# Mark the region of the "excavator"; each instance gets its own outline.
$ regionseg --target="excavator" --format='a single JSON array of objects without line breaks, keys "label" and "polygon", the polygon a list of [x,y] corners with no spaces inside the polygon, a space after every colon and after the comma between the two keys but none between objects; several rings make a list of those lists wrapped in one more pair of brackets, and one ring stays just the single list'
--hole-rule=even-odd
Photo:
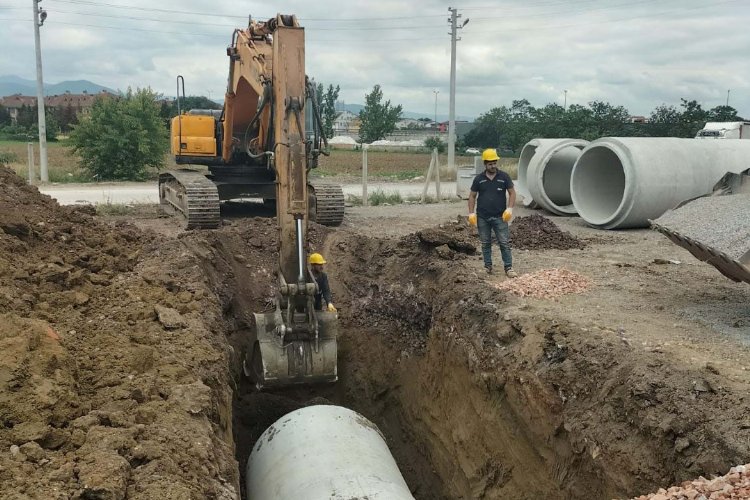
[{"label": "excavator", "polygon": [[[189,228],[212,228],[219,224],[219,200],[247,196],[275,200],[279,234],[278,283],[274,312],[254,314],[255,324],[243,361],[244,373],[260,387],[337,381],[337,344],[338,322],[336,313],[314,310],[314,299],[318,286],[307,263],[307,228],[310,220],[332,225],[340,224],[343,216],[343,195],[339,186],[313,186],[308,183],[308,174],[326,145],[316,101],[314,84],[305,76],[304,30],[294,15],[279,15],[265,22],[249,21],[248,28],[235,30],[227,50],[230,60],[229,82],[223,109],[217,114],[201,111],[177,115],[171,122],[172,146],[177,162],[208,165],[209,174],[179,169],[161,174],[159,184],[161,200],[184,214]],[[308,137],[305,126],[307,110],[313,113],[313,133]]]},{"label": "excavator", "polygon": [[[197,165],[207,167],[208,172],[180,169],[163,172],[159,177],[160,202],[165,211],[183,215],[188,229],[212,229],[220,226],[220,200],[255,198],[272,205],[293,184],[305,183],[309,199],[311,219],[323,225],[339,226],[344,218],[344,195],[340,185],[308,182],[306,173],[318,166],[319,155],[327,155],[327,140],[324,133],[314,84],[304,74],[304,38],[294,41],[299,47],[290,47],[280,34],[287,29],[302,30],[293,16],[279,15],[265,22],[249,21],[248,29],[235,29],[227,53],[230,62],[227,88],[223,110],[194,109],[183,113],[180,96],[184,99],[184,77],[177,76],[177,100],[178,114],[171,121],[171,150],[177,165]],[[284,162],[276,157],[289,147],[281,136],[291,130],[301,133],[303,150],[290,161],[304,161],[305,174],[301,175],[295,170],[289,174],[277,165]],[[277,190],[277,184],[286,184],[286,189]],[[305,134],[307,114],[310,132]]]}]

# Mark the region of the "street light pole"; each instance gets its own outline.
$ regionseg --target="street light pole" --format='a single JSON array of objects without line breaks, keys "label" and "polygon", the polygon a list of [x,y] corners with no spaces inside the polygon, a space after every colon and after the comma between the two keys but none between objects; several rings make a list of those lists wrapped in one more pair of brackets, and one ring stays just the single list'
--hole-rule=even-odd
[{"label": "street light pole", "polygon": [[40,28],[43,24],[48,14],[39,7],[39,0],[33,0],[33,16],[35,43],[37,84],[38,127],[40,150],[40,178],[41,182],[49,182],[47,158],[46,129],[46,120],[44,98],[43,79],[40,40]]},{"label": "street light pole", "polygon": [[435,89],[437,90],[432,90],[435,95],[435,112],[434,117],[435,135],[437,138],[438,134],[437,111],[437,99],[439,92],[439,90]]}]

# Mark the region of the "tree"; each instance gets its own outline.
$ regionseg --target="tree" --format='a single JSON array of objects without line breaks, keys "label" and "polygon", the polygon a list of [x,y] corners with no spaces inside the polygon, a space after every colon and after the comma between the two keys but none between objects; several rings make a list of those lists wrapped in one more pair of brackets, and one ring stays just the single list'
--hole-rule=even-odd
[{"label": "tree", "polygon": [[157,168],[161,166],[169,146],[168,136],[159,113],[160,109],[156,101],[156,94],[149,89],[128,90],[124,97],[101,96],[94,102],[89,116],[82,118],[71,134],[71,141],[73,148],[81,157],[82,166],[91,174],[101,180],[143,180],[148,167]]},{"label": "tree", "polygon": [[743,121],[743,118],[737,115],[737,110],[731,106],[725,105],[722,105],[715,107],[708,111],[708,121],[723,122],[739,121]]},{"label": "tree", "polygon": [[359,132],[360,140],[365,143],[369,143],[383,138],[389,133],[395,130],[396,123],[401,117],[402,109],[402,105],[392,106],[390,100],[382,103],[383,94],[380,85],[376,84],[370,94],[366,95],[365,100],[365,107],[360,111],[359,116],[361,123]]},{"label": "tree", "polygon": [[323,125],[323,130],[324,134],[328,139],[334,136],[334,123],[340,112],[336,111],[335,106],[337,100],[340,92],[340,86],[333,87],[333,85],[329,84],[328,89],[324,91],[324,87],[322,83],[317,86],[318,103]]},{"label": "tree", "polygon": [[6,108],[1,105],[0,106],[0,127],[8,125],[10,125],[12,120],[11,119],[10,113]]},{"label": "tree", "polygon": [[431,151],[434,149],[438,149],[438,153],[442,153],[447,149],[447,144],[438,138],[439,137],[429,137],[424,141],[424,145]]}]

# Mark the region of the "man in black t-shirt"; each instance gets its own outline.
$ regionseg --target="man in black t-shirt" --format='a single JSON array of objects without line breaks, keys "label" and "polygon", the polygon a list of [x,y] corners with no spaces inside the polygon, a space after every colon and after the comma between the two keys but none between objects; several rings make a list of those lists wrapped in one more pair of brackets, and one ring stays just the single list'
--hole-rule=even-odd
[{"label": "man in black t-shirt", "polygon": [[307,260],[310,265],[313,277],[318,286],[314,299],[314,305],[315,309],[320,311],[325,310],[335,313],[337,311],[332,302],[332,295],[327,274],[323,271],[323,267],[326,262],[323,256],[319,253],[312,253]]},{"label": "man in black t-shirt", "polygon": [[[511,219],[516,196],[512,180],[508,174],[497,169],[497,162],[499,158],[495,149],[486,149],[482,155],[485,171],[474,178],[468,202],[470,224],[477,225],[481,244],[485,268],[490,275],[492,271],[492,233],[494,233],[499,245],[506,276],[513,278],[518,276],[512,268],[512,258],[508,223]],[[509,198],[506,204],[506,192]]]}]

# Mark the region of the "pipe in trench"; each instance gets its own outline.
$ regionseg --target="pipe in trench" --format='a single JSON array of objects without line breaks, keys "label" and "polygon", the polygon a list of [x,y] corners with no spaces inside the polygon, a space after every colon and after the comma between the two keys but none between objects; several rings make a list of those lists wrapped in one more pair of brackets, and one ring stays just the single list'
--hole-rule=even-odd
[{"label": "pipe in trench", "polygon": [[538,206],[556,215],[575,215],[576,211],[573,205],[570,190],[570,180],[574,164],[589,141],[577,139],[544,139],[534,138],[523,147],[519,158],[518,171],[518,186],[517,190],[524,198],[524,204],[532,208]]},{"label": "pipe in trench", "polygon": [[682,202],[711,192],[714,185],[728,172],[738,173],[748,168],[750,161],[750,140],[705,140],[670,138],[620,138],[608,137],[596,140],[585,148],[575,164],[571,177],[571,195],[574,207],[582,218],[590,225],[604,229],[648,227],[650,219],[655,219]]},{"label": "pipe in trench", "polygon": [[278,500],[295,499],[320,500],[366,498],[374,500],[414,500],[382,435],[376,426],[360,414],[346,408],[330,405],[317,405],[299,409],[280,418],[263,433],[254,446],[247,463],[246,474],[247,500]]}]

